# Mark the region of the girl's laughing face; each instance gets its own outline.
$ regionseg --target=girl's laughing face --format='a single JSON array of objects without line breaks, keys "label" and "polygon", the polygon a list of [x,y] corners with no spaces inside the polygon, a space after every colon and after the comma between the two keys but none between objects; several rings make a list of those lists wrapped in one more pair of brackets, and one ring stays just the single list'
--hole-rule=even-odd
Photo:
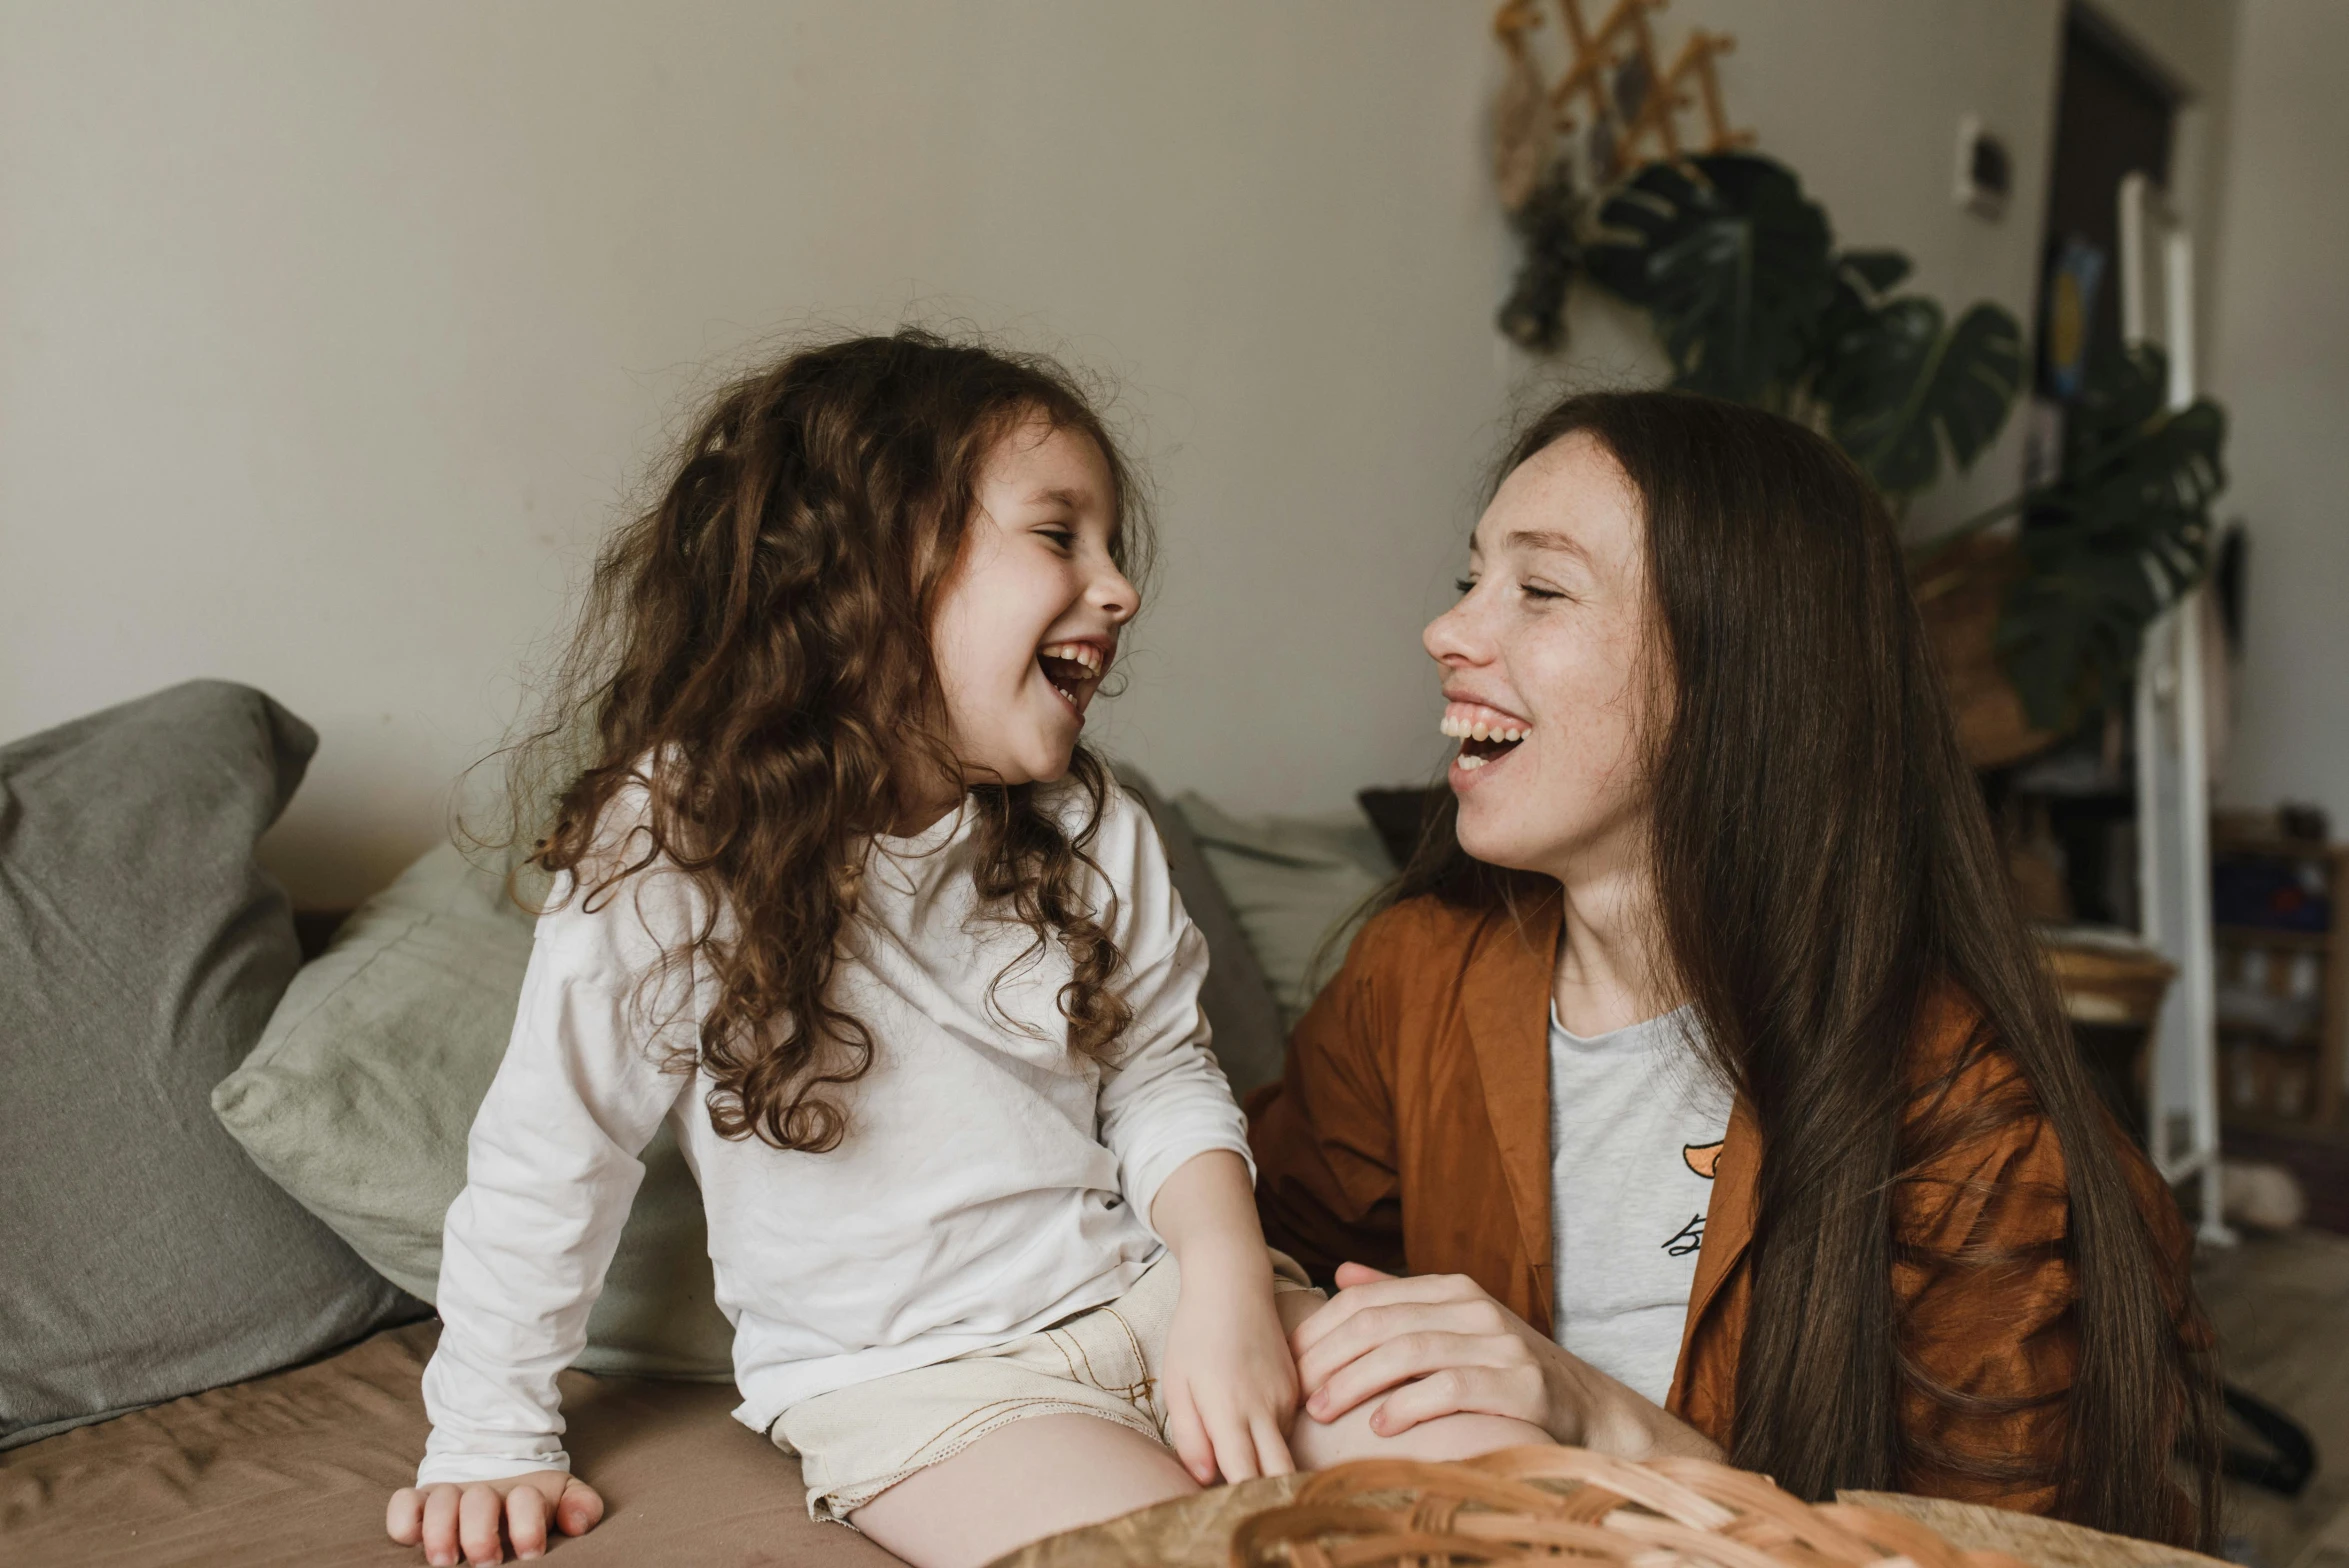
[{"label": "girl's laughing face", "polygon": [[1115,657],[1120,631],[1138,609],[1139,593],[1111,557],[1118,517],[1110,469],[1090,437],[1034,417],[1014,426],[996,442],[985,463],[959,561],[934,614],[931,643],[946,702],[950,744],[964,767],[964,784],[1047,782],[1065,775],[1088,709]]}]

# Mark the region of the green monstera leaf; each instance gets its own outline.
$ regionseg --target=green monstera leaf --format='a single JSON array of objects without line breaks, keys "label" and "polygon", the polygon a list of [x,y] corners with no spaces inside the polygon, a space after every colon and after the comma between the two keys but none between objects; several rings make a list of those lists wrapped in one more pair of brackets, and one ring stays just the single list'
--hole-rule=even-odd
[{"label": "green monstera leaf", "polygon": [[2225,414],[2207,399],[2176,411],[2166,406],[2167,364],[2157,349],[2140,348],[2095,365],[2066,428],[2063,473],[2055,483],[2027,495],[2026,523],[2018,538],[2029,569],[2010,591],[2002,609],[1998,636],[2002,661],[2035,725],[2062,726],[2102,700],[2135,669],[2145,625],[2202,577],[2212,543],[2210,508],[2224,484]]},{"label": "green monstera leaf", "polygon": [[1821,321],[1837,293],[1829,226],[1823,210],[1804,196],[1793,174],[1772,160],[1741,154],[1718,154],[1644,167],[1600,207],[1598,233],[1584,251],[1584,268],[1596,281],[1648,313],[1674,368],[1674,384],[1684,389],[1779,408],[1808,371]]},{"label": "green monstera leaf", "polygon": [[1994,305],[1979,302],[1948,328],[1937,302],[1910,296],[1838,311],[1813,390],[1828,410],[1830,433],[1886,493],[1900,496],[1926,489],[1940,478],[1944,448],[1959,469],[1967,468],[2001,431],[2022,384],[2024,357],[2022,334],[2012,314]]}]

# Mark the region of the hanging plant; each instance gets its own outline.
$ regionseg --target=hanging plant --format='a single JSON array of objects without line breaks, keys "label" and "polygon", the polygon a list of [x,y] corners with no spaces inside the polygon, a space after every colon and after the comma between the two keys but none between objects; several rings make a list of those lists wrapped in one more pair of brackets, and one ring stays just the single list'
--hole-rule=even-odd
[{"label": "hanging plant", "polygon": [[1995,305],[1979,302],[1949,326],[1937,301],[1893,292],[1911,270],[1906,257],[1888,250],[1836,251],[1827,217],[1786,167],[1760,155],[1728,153],[1645,166],[1600,204],[1595,235],[1581,248],[1580,262],[1592,280],[1647,312],[1673,366],[1675,387],[1774,409],[1824,430],[1891,496],[1900,500],[1937,482],[1946,456],[1963,470],[1996,438],[2020,389],[2024,366],[2021,332],[2013,317]]}]

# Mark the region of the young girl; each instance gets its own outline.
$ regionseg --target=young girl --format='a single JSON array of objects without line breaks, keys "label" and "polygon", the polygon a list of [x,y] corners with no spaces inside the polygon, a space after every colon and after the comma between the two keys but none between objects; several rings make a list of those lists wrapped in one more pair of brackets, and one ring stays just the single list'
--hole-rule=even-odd
[{"label": "young girl", "polygon": [[1209,1051],[1198,998],[1206,951],[1175,896],[1153,827],[1077,740],[1138,598],[1125,566],[1139,548],[1127,471],[1101,422],[1057,368],[908,332],[805,351],[726,390],[693,433],[661,501],[606,549],[582,649],[602,661],[586,692],[594,740],[531,858],[554,875],[507,1056],[472,1129],[468,1185],[448,1214],[439,1306],[445,1329],[423,1383],[434,1427],[417,1485],[392,1498],[389,1533],[439,1564],[539,1555],[549,1532],[592,1528],[603,1506],[563,1453],[555,1376],[576,1354],[656,1129],[670,1122],[703,1190],[719,1302],[734,1324],[740,1419],[801,1458],[811,1513],[853,1523],[916,1564],[984,1561],[1026,1540],[1229,1478],[1286,1471],[1297,1384],[1274,1295],[1280,1285],[1255,1218],[1244,1125]]}]

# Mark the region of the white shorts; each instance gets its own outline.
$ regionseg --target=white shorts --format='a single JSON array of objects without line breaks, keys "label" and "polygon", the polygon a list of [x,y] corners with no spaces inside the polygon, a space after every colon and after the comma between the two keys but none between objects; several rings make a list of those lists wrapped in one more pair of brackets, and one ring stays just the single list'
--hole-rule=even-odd
[{"label": "white shorts", "polygon": [[[1099,1416],[1165,1444],[1167,1415],[1158,1384],[1168,1332],[1179,1295],[1179,1267],[1166,1252],[1117,1299],[1005,1344],[836,1390],[795,1404],[779,1417],[768,1434],[778,1447],[801,1458],[811,1517],[841,1522],[881,1492],[1013,1421],[1036,1416],[1069,1413]],[[1300,1265],[1277,1251],[1271,1253],[1275,1292],[1312,1290]]]}]

